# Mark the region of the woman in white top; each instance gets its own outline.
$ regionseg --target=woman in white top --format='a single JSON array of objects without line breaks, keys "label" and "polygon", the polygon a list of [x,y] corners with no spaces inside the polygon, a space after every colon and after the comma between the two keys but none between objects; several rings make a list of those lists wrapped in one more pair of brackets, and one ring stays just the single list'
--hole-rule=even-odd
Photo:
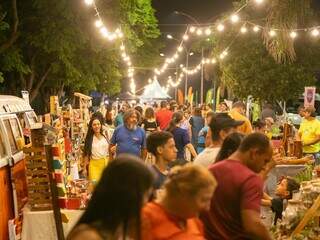
[{"label": "woman in white top", "polygon": [[108,165],[109,154],[108,150],[109,146],[108,137],[104,135],[103,128],[103,123],[99,116],[93,116],[90,121],[88,131],[86,136],[84,150],[84,155],[87,168],[88,166],[88,171],[89,179],[94,183],[98,182],[104,169]]}]

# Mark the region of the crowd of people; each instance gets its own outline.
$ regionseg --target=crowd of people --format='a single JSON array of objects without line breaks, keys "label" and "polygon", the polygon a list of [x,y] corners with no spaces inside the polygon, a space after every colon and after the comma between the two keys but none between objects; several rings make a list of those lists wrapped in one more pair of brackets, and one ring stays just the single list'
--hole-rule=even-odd
[{"label": "crowd of people", "polygon": [[[123,105],[115,117],[108,111],[105,118],[101,113],[93,113],[85,143],[84,154],[86,161],[88,178],[95,183],[95,189],[88,207],[79,222],[68,236],[68,240],[91,240],[114,239],[154,240],[241,239],[271,239],[268,229],[263,223],[260,216],[260,206],[268,206],[279,215],[279,200],[272,198],[263,192],[264,179],[276,162],[278,157],[273,155],[270,139],[264,131],[253,126],[245,115],[246,107],[242,102],[235,102],[231,109],[223,102],[217,112],[212,112],[209,107],[195,108],[191,111],[190,106],[179,106],[162,101],[158,108],[157,104],[132,107]],[[320,142],[320,130],[315,132],[319,139],[311,141],[305,134],[304,129],[310,125],[317,126],[308,109],[304,109],[305,119],[299,132],[302,139],[308,138],[310,150],[317,150],[311,147]],[[289,199],[298,184],[287,178],[279,184],[277,190],[280,199]],[[274,117],[272,111],[268,110],[263,115],[263,120]],[[109,125],[115,125],[115,130],[111,131]],[[146,160],[151,156],[152,161]]]}]

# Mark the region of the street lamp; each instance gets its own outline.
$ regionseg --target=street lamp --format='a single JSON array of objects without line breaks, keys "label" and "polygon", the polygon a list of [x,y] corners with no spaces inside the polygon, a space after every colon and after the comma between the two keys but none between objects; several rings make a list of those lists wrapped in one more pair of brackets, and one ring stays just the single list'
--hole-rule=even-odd
[{"label": "street lamp", "polygon": [[160,56],[163,57],[165,56],[164,53],[160,53]]},{"label": "street lamp", "polygon": [[167,36],[168,39],[173,39],[173,36],[169,34]]}]

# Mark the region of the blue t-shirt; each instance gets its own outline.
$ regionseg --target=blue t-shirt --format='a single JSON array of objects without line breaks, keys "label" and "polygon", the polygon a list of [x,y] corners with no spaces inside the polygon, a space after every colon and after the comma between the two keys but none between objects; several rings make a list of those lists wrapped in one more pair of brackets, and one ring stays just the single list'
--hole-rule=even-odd
[{"label": "blue t-shirt", "polygon": [[155,177],[154,186],[154,190],[155,188],[156,190],[161,188],[167,178],[167,176],[161,172],[160,171],[156,166],[152,165],[152,168],[151,166],[153,173],[154,171]]},{"label": "blue t-shirt", "polygon": [[204,127],[200,130],[198,138],[197,153],[200,154],[205,148],[206,137],[208,133],[209,128],[210,127],[206,126]]},{"label": "blue t-shirt", "polygon": [[141,156],[141,150],[146,147],[146,138],[144,130],[142,128],[138,127],[134,130],[130,130],[123,125],[120,125],[120,126],[116,128],[111,139],[111,144],[116,144],[117,146],[117,150],[116,155],[123,153],[131,154],[135,155],[139,157]]},{"label": "blue t-shirt", "polygon": [[190,138],[187,130],[183,129],[179,127],[176,127],[172,132],[172,133],[174,137],[176,147],[178,151],[177,154],[177,159],[184,159],[185,157],[185,146],[190,143]]}]

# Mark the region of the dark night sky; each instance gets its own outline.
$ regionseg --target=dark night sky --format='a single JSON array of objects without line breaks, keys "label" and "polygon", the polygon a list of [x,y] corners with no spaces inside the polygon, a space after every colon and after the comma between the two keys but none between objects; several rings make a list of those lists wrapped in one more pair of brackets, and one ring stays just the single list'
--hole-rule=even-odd
[{"label": "dark night sky", "polygon": [[[232,8],[232,0],[153,0],[153,5],[156,10],[156,15],[159,21],[160,27],[163,33],[164,31],[173,32],[178,31],[176,26],[169,26],[165,24],[181,24],[192,23],[189,19],[183,16],[174,14],[174,11],[178,11],[186,13],[192,16],[196,19],[202,23],[208,22],[209,19],[222,13],[223,12]],[[183,29],[186,27],[179,27]]]}]

